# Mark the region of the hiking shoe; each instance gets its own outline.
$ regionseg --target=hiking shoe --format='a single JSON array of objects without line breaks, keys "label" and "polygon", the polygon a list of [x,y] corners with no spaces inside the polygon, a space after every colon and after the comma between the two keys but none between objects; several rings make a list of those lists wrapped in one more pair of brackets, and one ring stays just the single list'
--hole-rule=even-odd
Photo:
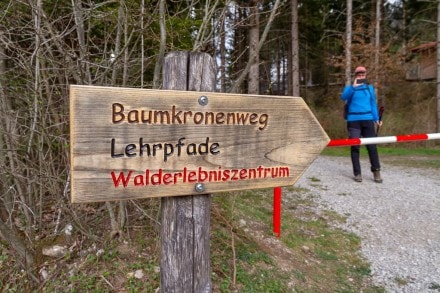
[{"label": "hiking shoe", "polygon": [[377,183],[382,183],[383,181],[381,177],[380,172],[378,169],[377,171],[373,171],[374,181]]},{"label": "hiking shoe", "polygon": [[355,181],[358,182],[362,182],[362,177],[359,173],[359,175],[356,175],[354,178]]}]

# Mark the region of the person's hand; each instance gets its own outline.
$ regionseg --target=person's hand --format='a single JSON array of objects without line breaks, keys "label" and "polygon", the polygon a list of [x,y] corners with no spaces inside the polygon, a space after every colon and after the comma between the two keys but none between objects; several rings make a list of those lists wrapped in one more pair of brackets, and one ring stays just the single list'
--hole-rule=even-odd
[{"label": "person's hand", "polygon": [[383,126],[382,125],[382,121],[376,121],[376,125],[379,127]]},{"label": "person's hand", "polygon": [[361,83],[358,83],[358,79],[356,78],[355,78],[353,83],[353,87],[356,87],[361,85]]}]

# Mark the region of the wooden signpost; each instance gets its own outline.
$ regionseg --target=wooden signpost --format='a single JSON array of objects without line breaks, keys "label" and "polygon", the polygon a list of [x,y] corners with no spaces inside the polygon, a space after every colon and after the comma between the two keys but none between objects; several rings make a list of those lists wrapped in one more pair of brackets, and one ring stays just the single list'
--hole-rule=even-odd
[{"label": "wooden signpost", "polygon": [[76,203],[191,194],[195,191],[207,193],[292,185],[327,144],[329,139],[302,99],[289,97],[239,95],[219,93],[134,89],[86,86],[71,86],[71,142],[72,202]]},{"label": "wooden signpost", "polygon": [[75,203],[121,200],[154,197],[162,197],[161,214],[161,292],[211,292],[209,249],[210,193],[292,185],[326,146],[330,140],[302,98],[292,97],[229,94],[213,92],[215,85],[214,60],[205,53],[171,52],[164,60],[164,90],[152,90],[87,86],[70,86],[71,121],[71,200]]}]

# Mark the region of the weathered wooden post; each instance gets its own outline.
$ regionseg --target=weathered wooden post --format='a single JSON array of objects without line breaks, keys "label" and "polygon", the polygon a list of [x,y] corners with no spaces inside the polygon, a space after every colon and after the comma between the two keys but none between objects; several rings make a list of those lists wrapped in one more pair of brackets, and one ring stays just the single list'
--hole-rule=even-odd
[{"label": "weathered wooden post", "polygon": [[[211,195],[205,194],[161,198],[161,259],[160,263],[161,287],[162,292],[212,292],[210,260],[210,217]],[[163,88],[173,90],[201,91],[210,92],[215,90],[215,70],[213,58],[206,53],[184,52],[171,52],[165,58],[163,73]]]}]

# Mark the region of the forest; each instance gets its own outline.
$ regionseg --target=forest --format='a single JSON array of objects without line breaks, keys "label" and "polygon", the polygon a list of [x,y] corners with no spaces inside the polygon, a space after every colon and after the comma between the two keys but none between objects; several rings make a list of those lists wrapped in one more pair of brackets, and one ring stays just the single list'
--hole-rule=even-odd
[{"label": "forest", "polygon": [[[386,106],[383,134],[438,132],[440,109],[435,75],[421,75],[427,65],[435,74],[440,5],[436,1],[400,0],[389,1],[375,0],[187,0],[183,1],[147,0],[111,0],[107,1],[75,0],[70,1],[38,0],[30,1],[0,0],[0,267],[11,272],[18,272],[12,281],[6,277],[0,277],[0,288],[9,282],[19,283],[20,276],[26,275],[29,288],[41,288],[45,283],[39,275],[42,244],[64,233],[67,224],[72,224],[81,239],[115,238],[126,234],[130,211],[135,210],[145,215],[153,229],[157,222],[153,201],[110,203],[103,205],[70,204],[69,85],[84,85],[160,89],[162,85],[162,63],[167,53],[174,51],[206,52],[215,58],[217,65],[216,91],[247,94],[300,96],[304,99],[332,139],[346,136],[342,114],[342,103],[339,98],[343,85],[350,82],[355,66],[362,65],[367,68],[369,82],[376,87],[379,105]],[[96,230],[88,221],[98,213],[110,224]],[[407,78],[415,67],[418,75],[414,78]],[[423,58],[433,61],[426,65]]]}]

